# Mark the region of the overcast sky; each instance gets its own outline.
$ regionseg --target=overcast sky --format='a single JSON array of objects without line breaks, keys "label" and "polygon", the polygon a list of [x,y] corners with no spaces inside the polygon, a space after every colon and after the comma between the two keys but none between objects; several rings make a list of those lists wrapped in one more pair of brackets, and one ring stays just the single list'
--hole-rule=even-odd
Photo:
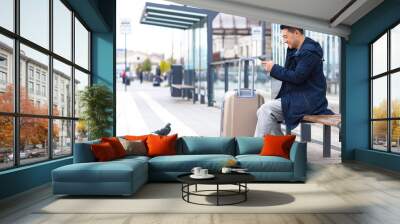
[{"label": "overcast sky", "polygon": [[[136,50],[151,53],[164,53],[167,58],[170,56],[172,47],[172,40],[174,40],[174,48],[178,47],[183,34],[181,30],[141,24],[139,22],[145,3],[146,2],[150,2],[164,4],[175,4],[170,2],[159,0],[152,0],[148,1],[140,0],[117,0],[117,48],[120,49],[125,47],[124,36],[120,30],[120,25],[121,19],[130,19],[132,25],[131,34],[127,35],[127,48],[131,50]],[[173,51],[177,52],[178,48]]]}]

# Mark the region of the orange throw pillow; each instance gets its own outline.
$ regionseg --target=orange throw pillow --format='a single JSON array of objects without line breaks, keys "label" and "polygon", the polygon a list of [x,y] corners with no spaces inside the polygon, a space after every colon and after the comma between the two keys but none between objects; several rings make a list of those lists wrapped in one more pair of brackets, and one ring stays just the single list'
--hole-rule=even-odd
[{"label": "orange throw pillow", "polygon": [[106,142],[110,143],[110,144],[114,150],[115,154],[117,157],[118,158],[125,157],[126,155],[126,151],[121,143],[117,137],[103,137],[101,140],[101,142]]},{"label": "orange throw pillow", "polygon": [[107,142],[103,142],[98,144],[93,144],[91,145],[91,149],[97,161],[103,162],[104,161],[109,161],[117,158],[117,155],[116,157],[115,152],[111,144]]},{"label": "orange throw pillow", "polygon": [[294,135],[277,136],[271,135],[265,135],[264,138],[264,142],[263,147],[260,153],[260,155],[265,156],[278,156],[283,157],[287,159],[290,159],[290,149],[292,145],[295,140],[296,136]]},{"label": "orange throw pillow", "polygon": [[123,137],[126,138],[124,139],[131,141],[136,141],[140,140],[145,142],[147,139],[149,135],[147,135],[135,136],[127,135]]},{"label": "orange throw pillow", "polygon": [[176,146],[177,134],[169,136],[149,135],[148,137],[146,143],[147,141],[148,151],[148,156],[152,157],[164,155],[175,155],[176,153]]}]

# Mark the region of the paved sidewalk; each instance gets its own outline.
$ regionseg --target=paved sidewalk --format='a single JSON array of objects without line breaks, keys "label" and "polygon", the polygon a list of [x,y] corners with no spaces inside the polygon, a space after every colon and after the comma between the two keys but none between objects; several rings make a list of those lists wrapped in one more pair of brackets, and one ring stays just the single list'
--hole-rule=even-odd
[{"label": "paved sidewalk", "polygon": [[[145,82],[141,84],[136,80],[132,82],[125,93],[121,80],[118,80],[117,89],[117,135],[124,135],[129,134],[134,135],[145,134],[163,127],[167,123],[172,123],[172,133],[177,133],[181,136],[219,136],[221,112],[219,108],[213,107],[208,107],[207,105],[198,103],[193,104],[191,100],[185,100],[179,97],[177,98],[170,97],[169,87],[153,87],[151,83]],[[332,150],[332,157],[327,159],[322,159],[322,144],[308,143],[308,158],[310,162],[317,163],[336,163],[340,162],[340,153],[339,149],[340,145],[337,141],[337,130],[333,129],[332,138],[332,142],[337,150]],[[321,139],[322,135],[322,128],[315,124],[312,130],[313,138]]]}]

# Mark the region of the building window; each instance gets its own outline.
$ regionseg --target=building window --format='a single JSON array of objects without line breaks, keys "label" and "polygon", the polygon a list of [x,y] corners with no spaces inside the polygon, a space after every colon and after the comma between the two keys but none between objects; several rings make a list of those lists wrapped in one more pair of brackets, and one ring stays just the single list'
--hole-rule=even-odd
[{"label": "building window", "polygon": [[2,54],[0,54],[0,68],[7,68],[7,56]]},{"label": "building window", "polygon": [[[61,103],[59,102],[64,103],[64,96],[66,95],[70,95],[72,94],[71,89],[65,89],[65,85],[67,84],[72,85],[72,70],[71,66],[69,66],[59,61],[54,59],[53,62],[54,67],[53,74],[54,83],[53,86],[53,90],[55,93],[53,103],[57,104]],[[62,114],[62,116],[68,116],[68,117],[72,116],[72,108],[68,107]],[[53,110],[53,114],[60,114],[59,107],[55,110]],[[73,104],[72,103],[72,98],[68,99],[67,100],[69,105]],[[59,105],[62,106],[64,105]]]},{"label": "building window", "polygon": [[0,91],[4,92],[7,84],[7,62],[7,56],[3,54],[0,54],[0,89],[1,87]]},{"label": "building window", "polygon": [[29,79],[33,80],[34,78],[34,70],[32,66],[29,66],[28,74],[29,78]]},{"label": "building window", "polygon": [[374,41],[370,44],[371,60],[370,88],[371,102],[371,113],[370,117],[371,121],[371,149],[395,153],[400,153],[400,94],[397,87],[400,85],[400,62],[399,58],[400,54],[400,23],[398,25],[388,30]]},{"label": "building window", "polygon": [[40,81],[40,70],[37,69],[36,72],[36,80],[39,81]]},{"label": "building window", "polygon": [[36,84],[36,95],[39,96],[40,96],[40,84]]},{"label": "building window", "polygon": [[46,82],[46,74],[44,73],[43,72],[41,76],[42,78],[42,82]]},{"label": "building window", "polygon": [[0,72],[0,84],[2,85],[6,85],[7,83],[7,74],[5,72],[1,71]]},{"label": "building window", "polygon": [[[75,95],[80,89],[73,92],[74,88],[68,88],[74,86],[80,87],[89,85],[90,75],[90,32],[84,22],[80,20],[67,1],[59,0],[1,0],[0,35],[0,111],[8,114],[0,114],[0,122],[3,130],[0,134],[0,170],[13,168],[28,164],[36,163],[59,157],[72,155],[74,143],[77,135],[83,139],[87,139],[87,132],[83,126],[75,127],[79,118],[79,114],[73,114],[73,103],[80,98]],[[19,65],[19,74],[13,74],[15,65]],[[16,89],[14,75],[19,81],[19,85]],[[14,43],[19,43],[17,52]],[[50,91],[50,80],[54,82]],[[64,105],[56,105],[61,100]],[[14,133],[15,125],[19,131]],[[79,76],[74,80],[74,73]],[[19,108],[18,112],[14,111],[15,107]],[[7,88],[1,86],[5,82]],[[16,57],[20,61],[13,61]],[[58,85],[62,81],[62,88]],[[15,8],[15,2],[19,6]],[[20,22],[14,24],[14,20]],[[55,54],[59,61],[54,58]],[[15,100],[14,96],[19,96]],[[15,13],[16,8],[19,12]]]},{"label": "building window", "polygon": [[31,81],[29,81],[28,84],[28,88],[29,94],[33,94],[34,92],[34,83]]},{"label": "building window", "polygon": [[46,97],[46,86],[43,86],[42,84],[42,96],[45,97]]}]

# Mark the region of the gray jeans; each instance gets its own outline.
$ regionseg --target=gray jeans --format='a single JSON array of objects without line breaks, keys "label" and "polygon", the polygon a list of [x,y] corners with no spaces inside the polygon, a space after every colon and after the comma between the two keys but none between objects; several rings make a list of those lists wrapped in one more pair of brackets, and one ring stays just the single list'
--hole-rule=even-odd
[{"label": "gray jeans", "polygon": [[281,128],[281,124],[280,124],[284,119],[281,104],[281,99],[275,99],[267,102],[262,105],[257,111],[257,123],[255,132],[254,136],[257,137],[262,137],[266,134],[277,135],[283,135]]}]

